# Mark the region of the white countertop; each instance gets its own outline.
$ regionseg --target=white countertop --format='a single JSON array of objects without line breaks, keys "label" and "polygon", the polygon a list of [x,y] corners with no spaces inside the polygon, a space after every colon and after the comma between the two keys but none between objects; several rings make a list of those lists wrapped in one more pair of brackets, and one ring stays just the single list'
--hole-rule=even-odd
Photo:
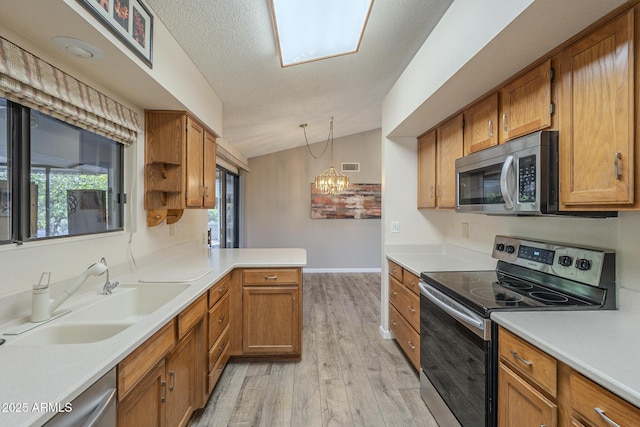
[{"label": "white countertop", "polygon": [[[214,283],[236,267],[302,267],[306,265],[306,249],[230,249],[212,250],[202,249],[193,253],[148,267],[138,272],[121,277],[111,277],[112,281],[118,281],[123,284],[138,283],[139,278],[144,280],[165,275],[177,281],[183,272],[185,280],[191,280],[188,288],[166,305],[109,339],[93,343],[37,346],[33,345],[11,345],[12,336],[3,336],[7,341],[0,349],[0,426],[39,426],[55,414],[35,412],[31,408],[42,403],[64,405],[72,400],[85,389],[118,364],[121,360],[206,291]],[[80,308],[83,297],[74,295],[64,304],[66,308]],[[28,412],[17,412],[9,409],[9,404],[26,404]],[[15,325],[4,325],[4,330]]]},{"label": "white countertop", "polygon": [[604,310],[600,311],[555,311],[533,312],[508,312],[492,313],[491,318],[504,327],[604,387],[636,406],[640,407],[640,365],[637,358],[640,353],[640,315],[633,312],[617,310]]},{"label": "white countertop", "polygon": [[487,254],[482,253],[451,245],[387,245],[385,249],[386,257],[419,277],[421,272],[428,271],[463,271],[486,270],[495,270],[497,261]]}]

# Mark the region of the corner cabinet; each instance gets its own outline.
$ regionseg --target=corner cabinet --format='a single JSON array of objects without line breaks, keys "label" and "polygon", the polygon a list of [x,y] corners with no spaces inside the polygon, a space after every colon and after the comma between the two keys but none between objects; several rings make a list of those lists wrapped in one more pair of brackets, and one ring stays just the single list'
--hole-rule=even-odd
[{"label": "corner cabinet", "polygon": [[243,269],[242,274],[242,355],[288,356],[300,358],[301,354],[302,332],[302,274],[300,268],[280,268],[276,269]]},{"label": "corner cabinet", "polygon": [[[214,134],[198,121],[184,111],[145,111],[145,208],[148,214],[148,225],[157,225],[169,215],[178,216],[173,222],[177,221],[185,208],[215,208],[215,199],[216,139]],[[168,210],[180,210],[180,212],[165,212]]]},{"label": "corner cabinet", "polygon": [[615,19],[600,27],[560,52],[559,56],[561,129],[560,140],[560,202],[563,210],[604,210],[638,208],[638,201],[634,195],[636,154],[634,131],[636,126],[635,111],[635,42],[634,35],[635,9],[631,9]]}]

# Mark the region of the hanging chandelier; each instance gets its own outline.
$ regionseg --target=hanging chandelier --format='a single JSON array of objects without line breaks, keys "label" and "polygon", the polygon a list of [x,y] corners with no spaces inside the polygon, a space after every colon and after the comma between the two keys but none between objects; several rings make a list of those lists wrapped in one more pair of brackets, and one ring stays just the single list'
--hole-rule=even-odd
[{"label": "hanging chandelier", "polygon": [[340,193],[347,189],[349,185],[349,177],[342,173],[337,171],[334,166],[333,155],[333,117],[331,117],[329,135],[323,151],[319,156],[314,155],[310,148],[306,133],[307,123],[299,125],[303,130],[307,147],[309,152],[313,158],[318,159],[322,157],[326,151],[329,144],[331,146],[330,161],[330,167],[315,177],[315,187],[323,194],[331,194],[331,195]]}]

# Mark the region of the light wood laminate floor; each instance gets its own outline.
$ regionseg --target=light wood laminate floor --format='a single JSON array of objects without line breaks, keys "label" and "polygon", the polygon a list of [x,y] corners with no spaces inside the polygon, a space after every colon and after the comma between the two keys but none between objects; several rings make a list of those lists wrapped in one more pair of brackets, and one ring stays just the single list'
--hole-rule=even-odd
[{"label": "light wood laminate floor", "polygon": [[437,426],[420,397],[418,376],[393,340],[382,339],[379,332],[380,314],[380,274],[354,273],[315,273],[303,275],[303,353],[301,362],[229,362],[205,408],[194,415],[191,427],[216,426],[266,426],[270,427],[347,426],[375,427],[380,426]]}]

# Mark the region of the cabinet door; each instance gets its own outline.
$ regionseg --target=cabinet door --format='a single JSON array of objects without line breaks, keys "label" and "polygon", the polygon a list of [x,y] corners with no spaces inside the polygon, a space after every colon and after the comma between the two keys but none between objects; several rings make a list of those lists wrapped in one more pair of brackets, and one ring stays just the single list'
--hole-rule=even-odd
[{"label": "cabinet door", "polygon": [[187,146],[186,151],[187,155],[186,166],[186,207],[202,207],[203,203],[204,190],[203,183],[203,152],[204,130],[202,126],[187,116]]},{"label": "cabinet door", "polygon": [[243,353],[248,354],[297,354],[300,350],[300,310],[299,291],[298,287],[290,286],[244,286],[243,291]]},{"label": "cabinet door", "polygon": [[560,53],[561,88],[560,93],[561,98],[560,169],[560,196],[563,207],[574,205],[626,205],[634,203],[634,99],[633,14],[632,10],[597,30]]},{"label": "cabinet door", "polygon": [[167,391],[165,377],[165,366],[164,361],[160,361],[148,375],[131,390],[123,400],[118,403],[117,409],[118,427],[124,427],[159,426],[165,426],[165,400]]},{"label": "cabinet door", "polygon": [[454,208],[456,191],[455,160],[463,156],[463,114],[459,115],[448,121],[442,125],[437,129],[437,170],[436,177],[437,181],[436,192],[436,203],[438,208]]},{"label": "cabinet door", "polygon": [[525,74],[506,86],[501,91],[502,108],[501,113],[501,142],[509,140],[551,126],[551,61],[547,61]]},{"label": "cabinet door", "polygon": [[488,148],[492,146],[498,145],[498,94],[496,93],[475,104],[464,112],[465,125],[464,123],[464,155]]},{"label": "cabinet door", "polygon": [[436,207],[436,200],[435,196],[436,188],[436,131],[432,131],[418,139],[418,208],[432,208]]},{"label": "cabinet door", "polygon": [[211,208],[215,208],[216,198],[216,140],[214,136],[208,132],[205,131],[204,140],[204,169],[203,173],[204,181],[204,207]]},{"label": "cabinet door", "polygon": [[557,426],[557,406],[520,377],[500,362],[499,367],[498,392],[498,427],[531,426],[540,426],[553,427]]},{"label": "cabinet door", "polygon": [[196,337],[193,329],[185,337],[174,350],[166,359],[167,399],[166,411],[167,425],[172,426],[186,426],[195,408],[194,403],[197,398],[197,352]]}]

